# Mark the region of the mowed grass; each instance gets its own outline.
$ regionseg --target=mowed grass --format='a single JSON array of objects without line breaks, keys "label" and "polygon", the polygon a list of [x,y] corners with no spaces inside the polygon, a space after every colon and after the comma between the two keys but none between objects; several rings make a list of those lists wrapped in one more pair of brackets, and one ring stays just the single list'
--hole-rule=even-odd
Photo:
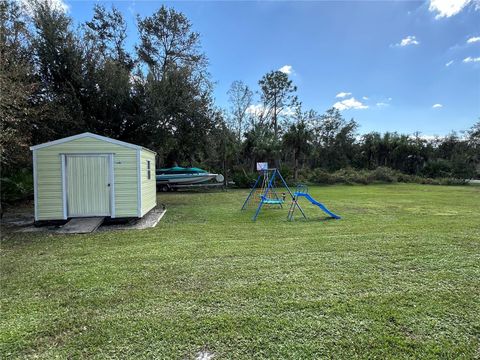
[{"label": "mowed grass", "polygon": [[253,211],[239,212],[247,191],[236,190],[214,193],[179,193],[159,194],[158,201],[167,204],[168,212],[157,228],[140,231],[120,231],[71,236],[32,234],[14,234],[2,244],[1,271],[1,358],[159,358],[192,359],[203,351],[222,359],[272,358],[277,359],[340,358],[456,358],[471,359],[480,357],[480,187],[449,187],[418,185],[377,185],[373,186],[336,186],[311,188],[311,194],[341,216],[342,220],[327,220],[318,208],[302,203],[310,220],[286,222],[287,209],[266,209],[255,223],[250,221]]}]

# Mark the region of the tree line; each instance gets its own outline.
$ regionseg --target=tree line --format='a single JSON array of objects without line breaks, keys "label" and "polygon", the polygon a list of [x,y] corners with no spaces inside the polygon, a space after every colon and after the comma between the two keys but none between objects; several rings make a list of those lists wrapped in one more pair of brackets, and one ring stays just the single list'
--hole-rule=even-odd
[{"label": "tree line", "polygon": [[2,178],[8,178],[22,169],[32,171],[29,146],[87,131],[148,147],[158,152],[159,165],[196,165],[223,172],[230,178],[253,171],[257,161],[268,161],[278,167],[293,168],[292,178],[297,179],[299,171],[318,168],[333,171],[344,168],[373,169],[379,166],[389,167],[410,174],[432,177],[477,177],[480,158],[480,121],[462,135],[454,133],[442,138],[426,139],[416,134],[378,133],[358,134],[359,125],[354,119],[346,120],[338,110],[333,108],[322,114],[314,110],[304,109],[291,79],[282,71],[271,71],[258,80],[258,89],[251,89],[241,81],[235,81],[228,92],[229,106],[225,110],[216,105],[213,96],[214,84],[208,70],[208,59],[201,47],[200,37],[187,17],[173,8],[162,6],[151,15],[136,18],[137,42],[132,50],[126,49],[127,25],[122,13],[114,7],[94,6],[92,19],[76,27],[69,15],[47,0],[33,0],[28,7],[17,1],[0,1],[0,89],[1,153]]}]

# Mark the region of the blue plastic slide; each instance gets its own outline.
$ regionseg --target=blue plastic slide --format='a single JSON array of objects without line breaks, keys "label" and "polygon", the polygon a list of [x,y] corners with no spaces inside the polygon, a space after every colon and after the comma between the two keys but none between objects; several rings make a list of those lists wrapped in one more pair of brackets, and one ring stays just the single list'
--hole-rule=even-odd
[{"label": "blue plastic slide", "polygon": [[317,206],[323,211],[331,217],[337,219],[341,219],[341,217],[335,214],[329,210],[321,203],[317,201],[313,198],[309,195],[311,194],[300,192],[295,192],[294,195],[296,197],[304,197],[308,200],[313,204]]}]

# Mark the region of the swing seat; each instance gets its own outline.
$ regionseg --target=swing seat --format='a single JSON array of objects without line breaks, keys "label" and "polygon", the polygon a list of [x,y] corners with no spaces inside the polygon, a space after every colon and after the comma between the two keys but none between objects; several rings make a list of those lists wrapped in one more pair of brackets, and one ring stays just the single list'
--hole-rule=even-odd
[{"label": "swing seat", "polygon": [[262,197],[262,202],[265,204],[273,204],[280,205],[284,203],[284,200],[280,199],[270,199],[263,196]]}]

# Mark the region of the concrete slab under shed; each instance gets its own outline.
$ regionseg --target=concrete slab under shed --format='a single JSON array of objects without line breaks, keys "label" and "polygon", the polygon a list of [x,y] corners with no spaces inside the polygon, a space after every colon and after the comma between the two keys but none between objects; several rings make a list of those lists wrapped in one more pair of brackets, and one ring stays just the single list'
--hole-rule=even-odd
[{"label": "concrete slab under shed", "polygon": [[155,227],[163,217],[166,212],[166,208],[157,207],[153,209],[142,218],[140,219],[133,219],[127,223],[123,224],[119,224],[111,225],[105,224],[98,229],[98,231],[124,230],[140,230]]},{"label": "concrete slab under shed", "polygon": [[79,234],[90,233],[94,231],[101,225],[104,220],[104,217],[90,217],[88,218],[74,218],[67,222],[67,223],[57,230],[57,233],[68,234],[75,234],[73,233]]},{"label": "concrete slab under shed", "polygon": [[11,231],[29,233],[34,232],[39,233],[43,232],[53,234],[89,233],[95,231],[130,230],[138,230],[151,228],[156,226],[165,214],[167,208],[164,205],[155,207],[142,218],[125,219],[125,222],[120,219],[120,223],[113,223],[107,218],[100,217],[82,218],[75,218],[71,220],[63,225],[59,224],[46,224],[42,226],[35,226],[31,213],[27,220],[20,222],[20,215],[13,216],[5,221],[2,219],[2,226],[7,224],[13,228]]}]

